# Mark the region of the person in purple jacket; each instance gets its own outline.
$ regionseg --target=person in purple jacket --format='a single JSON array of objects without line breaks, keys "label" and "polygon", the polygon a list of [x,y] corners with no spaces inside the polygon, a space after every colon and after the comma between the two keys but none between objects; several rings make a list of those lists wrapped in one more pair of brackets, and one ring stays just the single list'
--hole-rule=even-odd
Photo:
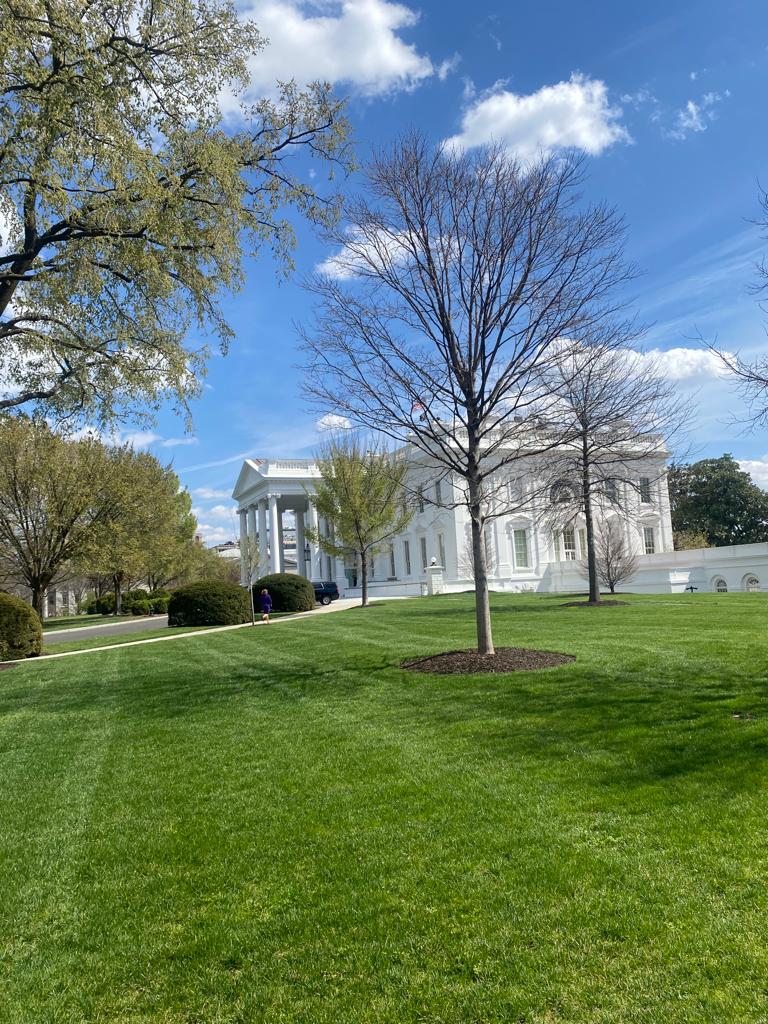
[{"label": "person in purple jacket", "polygon": [[262,615],[262,621],[269,624],[270,620],[269,616],[272,609],[272,600],[267,589],[265,588],[261,590],[260,597],[260,603]]}]

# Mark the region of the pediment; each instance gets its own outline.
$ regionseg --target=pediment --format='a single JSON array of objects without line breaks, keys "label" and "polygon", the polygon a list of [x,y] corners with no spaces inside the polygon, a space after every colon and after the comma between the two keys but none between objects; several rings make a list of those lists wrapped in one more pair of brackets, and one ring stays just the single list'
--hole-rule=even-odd
[{"label": "pediment", "polygon": [[233,500],[237,500],[256,484],[264,479],[259,470],[259,460],[246,459],[243,464],[232,492]]}]

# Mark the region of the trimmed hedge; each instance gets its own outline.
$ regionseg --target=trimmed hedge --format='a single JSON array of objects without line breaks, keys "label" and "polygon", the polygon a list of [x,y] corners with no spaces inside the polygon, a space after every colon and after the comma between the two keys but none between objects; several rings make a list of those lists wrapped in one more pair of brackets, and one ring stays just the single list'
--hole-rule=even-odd
[{"label": "trimmed hedge", "polygon": [[171,596],[168,607],[168,626],[234,625],[250,621],[250,604],[247,589],[226,581],[202,581],[177,589]]},{"label": "trimmed hedge", "polygon": [[265,576],[256,582],[253,588],[255,608],[259,610],[260,591],[264,588],[268,589],[273,605],[273,610],[277,612],[297,612],[313,610],[317,604],[313,585],[310,581],[299,575],[286,573],[279,573]]},{"label": "trimmed hedge", "polygon": [[0,593],[0,661],[8,661],[37,656],[42,652],[42,630],[40,620],[36,612],[26,601],[14,595]]}]

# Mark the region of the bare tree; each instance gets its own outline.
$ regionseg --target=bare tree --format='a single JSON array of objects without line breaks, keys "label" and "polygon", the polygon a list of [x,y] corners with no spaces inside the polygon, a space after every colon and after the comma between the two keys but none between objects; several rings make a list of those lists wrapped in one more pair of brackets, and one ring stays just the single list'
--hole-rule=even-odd
[{"label": "bare tree", "polygon": [[[595,534],[595,567],[599,583],[613,594],[621,583],[627,582],[637,573],[637,559],[630,549],[623,533],[616,520],[612,520],[602,529]],[[590,576],[589,563],[583,563],[583,574],[588,580]]]},{"label": "bare tree", "polygon": [[366,170],[370,199],[351,201],[345,209],[347,229],[332,229],[330,236],[341,248],[311,285],[320,301],[314,327],[303,331],[308,355],[306,391],[317,408],[349,417],[355,423],[408,445],[451,474],[471,519],[478,650],[493,653],[483,529],[487,518],[506,512],[501,496],[506,467],[534,450],[540,439],[524,415],[535,410],[543,392],[542,370],[554,343],[563,336],[596,340],[624,333],[622,306],[611,295],[632,273],[620,254],[624,227],[613,211],[601,205],[586,207],[580,201],[581,166],[577,158],[559,157],[523,165],[498,147],[466,153],[439,146],[435,151],[424,138],[412,133],[373,157]]},{"label": "bare tree", "polygon": [[240,538],[240,563],[241,569],[246,578],[249,595],[251,618],[251,624],[255,625],[254,586],[259,577],[260,569],[260,559],[259,540],[257,536],[247,535]]},{"label": "bare tree", "polygon": [[596,511],[614,509],[627,516],[639,500],[649,500],[666,473],[667,439],[680,431],[688,415],[687,402],[678,395],[675,382],[664,378],[657,365],[650,358],[611,343],[587,347],[576,344],[565,345],[551,361],[546,374],[553,397],[548,415],[562,443],[547,458],[547,475],[552,499],[548,507],[548,516],[568,522],[580,514],[584,516],[590,603],[600,602],[597,530],[595,526]]}]

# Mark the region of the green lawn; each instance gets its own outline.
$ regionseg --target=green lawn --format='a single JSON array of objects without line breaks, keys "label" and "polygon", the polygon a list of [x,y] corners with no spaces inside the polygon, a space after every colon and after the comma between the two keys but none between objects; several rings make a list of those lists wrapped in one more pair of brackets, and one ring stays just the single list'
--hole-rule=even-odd
[{"label": "green lawn", "polygon": [[66,629],[81,628],[97,625],[109,624],[135,618],[131,615],[74,615],[70,616],[44,619],[42,623],[43,632],[57,631]]},{"label": "green lawn", "polygon": [[402,658],[468,645],[473,635],[470,596],[398,602],[258,628],[19,666],[0,675],[0,1020],[25,1024],[492,1024],[758,1024],[768,1021],[768,652],[766,595],[695,595],[632,599],[629,608],[561,609],[562,597],[495,597],[496,641],[575,653],[576,663],[537,674],[458,678],[406,674],[396,666]]}]

